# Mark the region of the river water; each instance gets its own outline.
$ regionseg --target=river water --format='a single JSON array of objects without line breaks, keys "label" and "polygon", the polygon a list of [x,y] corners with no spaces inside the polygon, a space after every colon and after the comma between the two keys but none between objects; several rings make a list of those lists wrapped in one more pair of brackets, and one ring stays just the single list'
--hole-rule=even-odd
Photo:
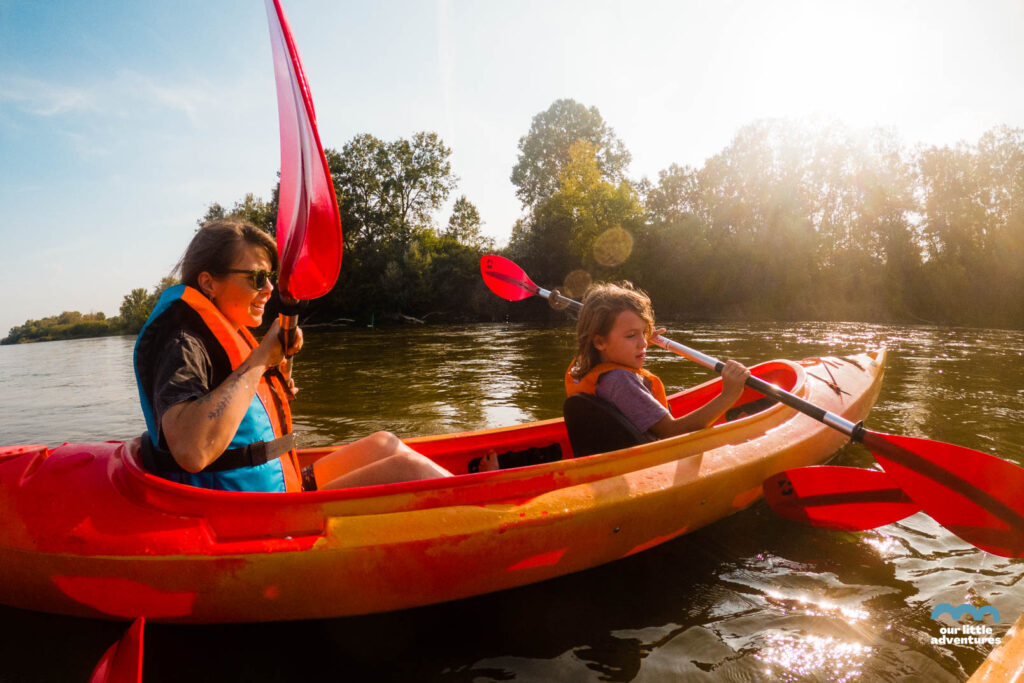
[{"label": "river water", "polygon": [[[144,681],[277,681],[325,679],[388,681],[962,681],[976,669],[992,646],[931,644],[949,622],[933,620],[930,613],[938,603],[991,605],[1002,619],[985,619],[998,638],[1024,609],[1024,563],[987,555],[961,541],[922,513],[870,533],[848,533],[806,528],[779,519],[761,502],[717,524],[621,561],[544,583],[447,604],[367,617],[250,625],[194,626],[147,625]],[[336,444],[382,428],[407,436],[505,425],[559,416],[563,397],[562,374],[572,352],[572,329],[567,325],[544,327],[495,324],[437,327],[310,329],[294,373],[302,391],[293,406],[299,440],[305,446]],[[879,400],[866,422],[870,429],[958,444],[1024,463],[1024,332],[832,323],[694,326],[669,325],[668,336],[715,356],[747,362],[846,353],[882,346],[889,348],[889,364]],[[124,439],[144,429],[130,365],[133,338],[105,338],[0,347],[0,444]],[[123,630],[123,624],[38,614],[0,606],[0,681],[85,680],[103,651]],[[707,380],[707,371],[654,348],[646,365],[673,389]],[[869,466],[873,458],[860,445],[850,445],[831,464]]]}]

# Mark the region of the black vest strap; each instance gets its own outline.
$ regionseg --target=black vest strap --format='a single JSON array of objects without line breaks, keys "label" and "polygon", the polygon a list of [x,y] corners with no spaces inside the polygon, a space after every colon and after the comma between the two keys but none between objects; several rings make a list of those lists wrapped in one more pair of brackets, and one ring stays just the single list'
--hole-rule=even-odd
[{"label": "black vest strap", "polygon": [[[271,441],[260,441],[238,448],[228,449],[212,463],[202,470],[202,472],[217,472],[261,465],[287,453],[295,447],[294,433],[290,432]],[[146,470],[153,473],[181,473],[186,472],[174,459],[170,452],[155,447],[147,431],[141,437],[141,459]]]}]

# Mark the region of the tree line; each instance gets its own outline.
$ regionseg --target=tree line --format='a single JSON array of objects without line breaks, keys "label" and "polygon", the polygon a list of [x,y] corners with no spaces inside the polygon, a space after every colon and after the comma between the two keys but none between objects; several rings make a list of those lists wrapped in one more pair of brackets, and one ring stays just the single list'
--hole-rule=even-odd
[{"label": "tree line", "polygon": [[[503,252],[522,266],[537,283],[580,297],[591,280],[630,279],[650,293],[659,315],[687,319],[772,320],[848,320],[1024,328],[1024,130],[1000,126],[985,133],[977,142],[943,146],[908,146],[888,129],[855,130],[835,121],[760,120],[743,127],[728,145],[698,168],[673,164],[653,179],[627,177],[631,154],[597,109],[563,98],[535,116],[521,140],[511,179],[524,209]],[[310,304],[305,317],[312,322],[385,320],[472,321],[504,319],[510,311],[519,319],[558,316],[537,302],[512,308],[486,291],[479,277],[479,257],[495,247],[483,234],[480,213],[466,195],[458,196],[443,227],[434,221],[459,184],[450,164],[451,151],[435,133],[423,132],[389,142],[365,133],[326,153],[342,216],[345,252],[339,282],[328,295]],[[160,292],[174,280],[164,279],[150,292],[138,288],[125,297],[119,315],[109,319],[67,313],[12,329],[4,344],[51,337],[56,327],[81,333],[104,326],[114,335],[137,332]],[[250,193],[228,209],[215,202],[198,222],[237,213],[273,235],[277,210],[277,187],[266,201]]]},{"label": "tree line", "polygon": [[166,275],[151,292],[143,288],[136,288],[124,297],[117,316],[107,317],[103,312],[83,313],[76,311],[65,311],[58,315],[50,316],[38,320],[30,319],[22,325],[11,328],[8,336],[0,340],[0,345],[33,342],[135,334],[141,329],[164,289],[178,283],[175,278]]},{"label": "tree line", "polygon": [[[630,181],[624,174],[630,155],[596,111],[562,100],[535,118],[530,133],[520,141],[520,157],[512,176],[527,211],[514,229],[508,253],[538,281],[580,295],[590,279],[630,279],[649,291],[659,314],[692,319],[766,320],[848,320],[1024,328],[1024,130],[997,126],[973,144],[906,147],[890,129],[855,130],[834,121],[763,120],[743,127],[727,147],[697,168],[673,165],[651,180]],[[556,164],[535,150],[561,150]],[[580,136],[579,120],[586,120],[587,137]]]}]

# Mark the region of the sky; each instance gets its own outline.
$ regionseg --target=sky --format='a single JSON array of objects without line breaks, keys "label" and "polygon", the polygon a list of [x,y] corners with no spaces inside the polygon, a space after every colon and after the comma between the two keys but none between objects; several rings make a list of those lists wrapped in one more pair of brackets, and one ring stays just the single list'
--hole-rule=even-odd
[{"label": "sky", "polygon": [[[486,233],[504,244],[522,210],[508,178],[533,117],[564,97],[598,109],[633,156],[629,177],[653,179],[673,163],[698,167],[727,145],[741,127],[761,118],[829,117],[853,127],[893,127],[907,145],[973,143],[994,125],[1024,126],[1024,3],[1020,0],[816,0],[628,1],[282,0],[306,71],[324,145],[338,149],[362,132],[387,140],[435,130],[452,150],[452,167],[460,181],[451,199],[464,194],[480,211]],[[116,315],[124,296],[137,286],[150,289],[173,268],[210,203],[230,206],[249,192],[269,200],[279,164],[277,109],[265,7],[261,0],[90,0],[0,0],[0,286],[7,296],[0,310],[0,338],[13,326],[68,310]],[[447,224],[449,206],[435,216],[438,227]]]}]

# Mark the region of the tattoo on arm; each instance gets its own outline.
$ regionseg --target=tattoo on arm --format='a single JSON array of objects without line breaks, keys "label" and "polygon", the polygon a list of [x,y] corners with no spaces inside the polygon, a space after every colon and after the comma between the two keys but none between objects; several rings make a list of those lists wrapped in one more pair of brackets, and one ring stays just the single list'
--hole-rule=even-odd
[{"label": "tattoo on arm", "polygon": [[[247,364],[243,364],[229,379],[224,385],[224,394],[214,407],[210,411],[207,415],[209,420],[214,420],[218,419],[222,416],[233,399],[234,395],[242,381],[245,374],[250,369]],[[212,400],[211,394],[207,394],[203,399]]]}]

